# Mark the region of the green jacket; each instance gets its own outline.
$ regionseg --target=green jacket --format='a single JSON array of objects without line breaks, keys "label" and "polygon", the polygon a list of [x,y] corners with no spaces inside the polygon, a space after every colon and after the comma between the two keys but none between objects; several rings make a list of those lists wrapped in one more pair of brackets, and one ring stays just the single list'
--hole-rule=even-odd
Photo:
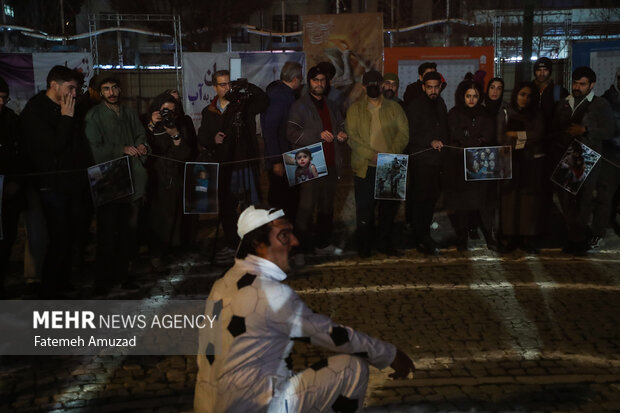
[{"label": "green jacket", "polygon": [[[121,105],[120,116],[118,116],[102,102],[90,109],[86,116],[85,132],[91,148],[94,159],[97,164],[105,162],[124,156],[124,146],[138,146],[146,143],[146,134],[143,126],[136,112],[127,107]],[[145,195],[147,180],[147,172],[144,165],[148,157],[129,157],[131,173],[134,187],[134,193],[131,200],[139,199]]]},{"label": "green jacket", "polygon": [[[347,141],[352,150],[351,157],[351,166],[355,175],[365,179],[369,163],[373,161],[378,152],[370,146],[371,114],[368,108],[368,98],[365,97],[356,102],[348,109],[346,117],[346,130],[349,137]],[[382,98],[381,107],[379,111],[379,116],[384,136],[388,140],[387,145],[390,149],[390,153],[401,154],[409,141],[409,128],[407,118],[400,104],[394,101]]]}]

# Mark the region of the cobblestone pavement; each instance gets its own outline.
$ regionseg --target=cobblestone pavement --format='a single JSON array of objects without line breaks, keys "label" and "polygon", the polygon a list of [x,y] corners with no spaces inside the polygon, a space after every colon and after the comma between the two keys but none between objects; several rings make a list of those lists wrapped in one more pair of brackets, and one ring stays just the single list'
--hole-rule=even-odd
[{"label": "cobblestone pavement", "polygon": [[[393,380],[388,378],[389,369],[380,372],[373,367],[366,402],[369,412],[429,412],[433,411],[490,412],[620,411],[620,241],[616,240],[607,249],[585,258],[574,258],[552,249],[537,256],[530,256],[517,252],[504,258],[480,248],[466,253],[446,249],[442,256],[429,258],[409,249],[403,258],[391,259],[380,255],[363,261],[348,255],[336,261],[310,256],[310,265],[292,273],[288,281],[315,311],[327,314],[337,321],[396,344],[412,357],[418,369],[413,379]],[[196,368],[194,356],[75,357],[4,357],[0,369],[0,412],[64,411],[69,412],[168,412],[191,411]],[[201,256],[185,256],[170,267],[169,275],[156,278],[147,271],[141,275],[142,290],[129,294],[115,293],[113,298],[205,298],[213,281],[225,269],[209,267]],[[299,370],[326,355],[319,349],[297,343],[293,355],[294,367]]]}]

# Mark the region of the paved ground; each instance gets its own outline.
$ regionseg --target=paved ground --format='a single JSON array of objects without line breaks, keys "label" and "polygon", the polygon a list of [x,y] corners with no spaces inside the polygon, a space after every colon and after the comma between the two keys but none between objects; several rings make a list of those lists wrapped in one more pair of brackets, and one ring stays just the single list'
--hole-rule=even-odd
[{"label": "paved ground", "polygon": [[[414,378],[396,381],[388,378],[389,371],[372,370],[366,402],[369,412],[591,412],[620,411],[620,238],[611,236],[602,250],[581,259],[566,255],[552,242],[538,255],[529,256],[519,251],[503,256],[488,252],[478,240],[472,252],[460,253],[453,249],[443,249],[441,257],[425,257],[409,247],[406,232],[400,224],[400,246],[407,250],[403,258],[393,259],[380,255],[362,261],[351,255],[334,260],[309,256],[308,266],[292,273],[288,281],[314,310],[330,315],[334,320],[394,343],[411,356],[418,368]],[[196,369],[194,357],[174,356],[145,357],[0,357],[0,412],[191,412]],[[202,253],[179,253],[165,274],[153,274],[148,268],[146,256],[136,263],[141,289],[133,292],[113,291],[108,298],[135,299],[206,298],[212,283],[226,269],[209,266],[207,249],[201,248]],[[338,191],[337,227],[341,244],[351,249],[350,235],[354,225],[354,208],[351,187]],[[10,288],[16,298],[33,298],[33,279],[24,284],[22,264],[17,256]],[[299,370],[326,355],[318,349],[297,343],[293,355],[294,367]],[[444,242],[452,236],[446,215],[437,213],[433,237]],[[91,297],[92,277],[88,271],[79,281],[82,299]],[[206,240],[212,233],[213,221],[202,222]]]},{"label": "paved ground", "polygon": [[[328,314],[335,320],[397,344],[414,359],[418,371],[413,379],[392,381],[385,371],[372,370],[366,403],[370,412],[483,411],[620,411],[620,253],[616,244],[608,249],[586,258],[574,258],[550,249],[537,256],[526,256],[519,252],[503,258],[480,248],[468,253],[446,250],[440,258],[427,258],[410,249],[400,260],[379,256],[363,261],[350,256],[334,261],[311,258],[311,265],[292,274],[289,282],[314,310]],[[0,412],[55,411],[129,411],[162,412],[190,411],[196,370],[194,357],[3,357],[0,373]],[[176,297],[205,297],[220,269],[209,268],[200,256],[186,256],[170,269],[170,274],[157,279],[147,272],[141,274],[144,289],[127,295],[118,291],[115,298]],[[320,350],[299,344],[293,352],[294,367],[300,369],[325,355]]]}]

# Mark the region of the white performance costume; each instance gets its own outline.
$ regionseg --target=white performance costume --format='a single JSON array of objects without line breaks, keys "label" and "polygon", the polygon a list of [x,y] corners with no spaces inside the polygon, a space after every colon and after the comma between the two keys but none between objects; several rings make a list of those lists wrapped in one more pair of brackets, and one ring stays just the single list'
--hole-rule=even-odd
[{"label": "white performance costume", "polygon": [[[196,413],[315,412],[353,412],[361,410],[368,381],[368,369],[367,362],[380,369],[389,366],[395,358],[396,349],[393,345],[371,337],[347,327],[336,324],[327,316],[312,312],[290,287],[281,283],[287,276],[275,263],[249,254],[244,260],[236,259],[234,266],[214,284],[207,302],[206,315],[217,315],[220,325],[221,351],[212,356],[214,347],[208,329],[201,330],[200,351],[197,361],[199,367],[195,391],[194,408]],[[295,375],[286,365],[295,340],[308,342],[342,354],[317,363]]]}]

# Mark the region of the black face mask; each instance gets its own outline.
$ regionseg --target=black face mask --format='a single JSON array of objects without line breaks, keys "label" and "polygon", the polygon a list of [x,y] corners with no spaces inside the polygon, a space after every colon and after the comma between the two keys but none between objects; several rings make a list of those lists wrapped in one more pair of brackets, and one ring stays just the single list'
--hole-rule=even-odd
[{"label": "black face mask", "polygon": [[370,85],[366,87],[366,92],[368,97],[374,99],[379,97],[381,93],[381,91],[379,85]]}]

